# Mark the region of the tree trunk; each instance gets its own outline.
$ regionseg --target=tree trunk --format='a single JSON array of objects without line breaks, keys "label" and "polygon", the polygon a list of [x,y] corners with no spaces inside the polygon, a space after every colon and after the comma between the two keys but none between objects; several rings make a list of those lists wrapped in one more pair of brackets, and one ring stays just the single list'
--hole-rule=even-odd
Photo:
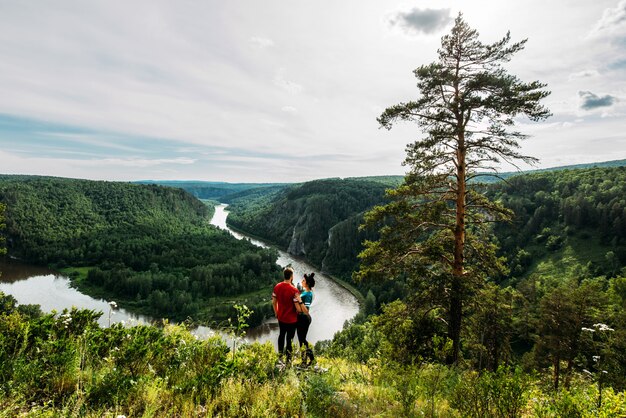
[{"label": "tree trunk", "polygon": [[449,335],[453,344],[453,351],[451,357],[451,363],[457,363],[459,359],[461,326],[462,316],[462,285],[464,270],[465,217],[466,172],[465,161],[464,133],[460,131],[457,153],[456,204],[456,215],[454,235],[454,253],[450,301],[450,312]]},{"label": "tree trunk", "polygon": [[554,387],[555,391],[557,391],[559,386],[560,370],[560,356],[555,356],[554,361]]},{"label": "tree trunk", "polygon": [[452,352],[448,359],[448,363],[455,364],[459,361],[460,346],[460,342],[462,310],[462,300],[460,296],[461,288],[455,277],[451,287],[450,308],[450,315],[448,329],[449,338],[452,340]]}]

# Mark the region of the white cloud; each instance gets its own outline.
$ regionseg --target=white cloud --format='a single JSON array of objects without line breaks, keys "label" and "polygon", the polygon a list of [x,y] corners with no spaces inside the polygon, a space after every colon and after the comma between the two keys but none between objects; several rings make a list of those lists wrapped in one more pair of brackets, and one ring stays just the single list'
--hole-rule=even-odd
[{"label": "white cloud", "polygon": [[302,85],[299,84],[293,81],[287,80],[285,77],[285,69],[281,67],[276,73],[273,80],[274,85],[278,86],[285,91],[293,95],[301,93],[303,89]]},{"label": "white cloud", "polygon": [[287,113],[294,114],[298,112],[298,111],[295,107],[291,106],[283,106],[281,109],[282,111]]},{"label": "white cloud", "polygon": [[250,43],[254,46],[258,48],[264,49],[267,48],[272,47],[275,45],[274,41],[268,38],[257,36],[255,36],[250,38]]},{"label": "white cloud", "polygon": [[193,164],[198,160],[194,159],[181,157],[180,158],[166,159],[156,159],[134,158],[110,158],[86,160],[75,161],[75,164],[89,166],[110,166],[133,167],[142,168],[168,164],[186,165]]},{"label": "white cloud", "polygon": [[588,35],[591,37],[596,37],[620,35],[626,34],[626,0],[621,0],[615,8],[606,8],[603,13],[602,16],[595,26]]},{"label": "white cloud", "polygon": [[598,77],[600,74],[597,70],[593,69],[586,69],[569,75],[568,80],[572,81],[580,79],[591,78]]}]

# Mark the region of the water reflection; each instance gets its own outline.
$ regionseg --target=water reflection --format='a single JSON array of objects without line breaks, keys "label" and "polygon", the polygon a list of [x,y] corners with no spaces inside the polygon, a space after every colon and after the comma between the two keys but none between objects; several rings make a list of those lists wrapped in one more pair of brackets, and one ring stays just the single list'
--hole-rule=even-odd
[{"label": "water reflection", "polygon": [[98,321],[99,325],[105,327],[111,324],[121,322],[129,324],[150,323],[151,319],[145,316],[134,314],[123,309],[111,310],[107,300],[101,299],[96,299],[81,293],[71,286],[70,280],[66,277],[46,268],[29,265],[13,260],[0,260],[0,292],[12,295],[21,304],[32,304],[39,305],[43,312],[60,311],[74,307],[81,309],[88,309],[102,312],[103,314]]}]

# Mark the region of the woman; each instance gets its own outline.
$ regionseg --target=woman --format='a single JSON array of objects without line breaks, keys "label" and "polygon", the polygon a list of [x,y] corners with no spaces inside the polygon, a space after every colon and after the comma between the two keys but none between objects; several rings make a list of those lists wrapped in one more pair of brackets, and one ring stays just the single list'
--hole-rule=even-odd
[{"label": "woman", "polygon": [[301,303],[304,305],[304,309],[300,310],[299,311],[297,323],[297,334],[300,345],[300,349],[302,354],[302,361],[305,366],[311,365],[314,361],[314,357],[312,349],[306,339],[309,327],[311,323],[310,308],[313,298],[313,294],[312,289],[315,285],[314,273],[310,273],[309,275],[305,274],[300,287],[299,285]]}]

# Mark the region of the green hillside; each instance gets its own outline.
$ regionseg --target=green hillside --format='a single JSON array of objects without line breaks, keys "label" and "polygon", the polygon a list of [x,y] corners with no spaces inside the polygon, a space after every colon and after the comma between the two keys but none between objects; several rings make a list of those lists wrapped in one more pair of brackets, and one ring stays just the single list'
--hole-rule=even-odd
[{"label": "green hillside", "polygon": [[527,277],[533,274],[568,277],[574,274],[579,276],[616,275],[626,262],[626,167],[592,168],[539,172],[512,177],[505,183],[499,183],[491,187],[490,194],[493,198],[500,200],[515,213],[514,223],[507,225],[498,225],[495,230],[503,253],[509,259],[512,277]]},{"label": "green hillside", "polygon": [[[229,224],[235,227],[266,239],[291,253],[305,258],[312,264],[336,277],[352,282],[351,275],[358,265],[357,256],[362,249],[363,239],[371,239],[376,235],[375,231],[358,231],[364,212],[373,206],[384,202],[386,189],[394,187],[402,180],[397,176],[382,177],[335,179],[318,180],[290,186],[269,194],[246,195],[236,199],[229,200],[230,206]],[[371,289],[376,293],[380,302],[385,302],[394,300],[403,294],[404,287],[402,283],[359,283],[358,288],[365,296]]]},{"label": "green hillside", "polygon": [[[495,226],[495,233],[501,247],[501,254],[507,258],[511,275],[497,280],[517,280],[536,275],[560,278],[575,274],[580,276],[613,275],[626,265],[626,166],[610,167],[611,162],[605,167],[551,170],[516,175],[503,182],[480,186],[493,198],[501,201],[515,213],[514,223]],[[232,200],[229,221],[233,226],[273,242],[291,253],[304,257],[316,266],[348,281],[359,263],[357,258],[363,239],[375,237],[375,231],[358,231],[363,212],[385,201],[384,189],[397,185],[398,178],[390,176],[383,181],[373,181],[369,179],[331,179],[314,181],[275,190],[271,193],[251,195]],[[361,292],[373,291],[379,302],[390,301],[404,294],[404,286],[400,280],[390,283],[358,283]]]},{"label": "green hillside", "polygon": [[245,241],[237,240],[227,233],[208,224],[213,210],[183,190],[161,186],[42,177],[2,176],[0,180],[0,202],[6,205],[6,231],[9,255],[34,263],[89,273],[76,278],[75,283],[89,293],[115,298],[132,311],[181,320],[189,317],[206,322],[222,320],[232,314],[232,300],[244,300],[256,310],[253,321],[258,323],[271,309],[267,299],[254,292],[262,291],[268,294],[277,274],[276,255],[273,251],[260,249]]},{"label": "green hillside", "polygon": [[[250,231],[279,245],[295,255],[304,256],[315,265],[328,269],[330,264],[337,258],[330,255],[335,251],[341,249],[354,258],[359,248],[346,248],[341,224],[360,217],[365,210],[382,201],[387,184],[373,181],[348,179],[327,179],[314,181],[288,187],[281,191],[271,195],[251,196],[231,200],[230,207],[229,223],[243,230]],[[349,237],[352,243],[354,237]]]}]

